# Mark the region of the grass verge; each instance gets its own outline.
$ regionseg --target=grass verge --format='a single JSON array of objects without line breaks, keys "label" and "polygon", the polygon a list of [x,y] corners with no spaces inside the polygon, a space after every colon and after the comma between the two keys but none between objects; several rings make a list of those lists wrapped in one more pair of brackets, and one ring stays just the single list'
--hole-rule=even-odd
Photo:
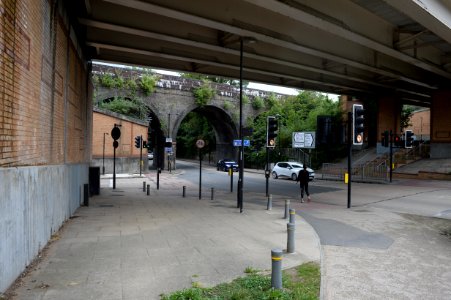
[{"label": "grass verge", "polygon": [[294,268],[288,269],[283,271],[283,289],[279,290],[275,290],[271,288],[271,276],[258,274],[253,268],[251,273],[248,268],[247,276],[238,278],[229,283],[220,284],[211,288],[203,288],[196,284],[195,287],[178,291],[168,295],[161,295],[161,300],[206,300],[210,299],[219,300],[252,300],[256,299],[263,300],[308,300],[319,299],[320,287],[320,269],[318,264],[313,262],[309,262]]}]

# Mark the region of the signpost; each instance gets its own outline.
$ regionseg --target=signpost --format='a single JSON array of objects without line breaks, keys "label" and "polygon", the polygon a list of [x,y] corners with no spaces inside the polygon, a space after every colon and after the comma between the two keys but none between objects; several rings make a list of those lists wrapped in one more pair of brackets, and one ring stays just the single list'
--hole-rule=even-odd
[{"label": "signpost", "polygon": [[[241,145],[241,140],[233,140],[233,146],[238,147],[242,146]],[[244,147],[249,147],[250,145],[250,140],[243,140],[244,142]]]},{"label": "signpost", "polygon": [[116,173],[115,169],[116,151],[117,146],[118,148],[118,143],[117,141],[120,137],[121,136],[121,132],[119,126],[122,126],[118,124],[114,124],[114,126],[111,132],[111,136],[113,139],[114,140],[113,145],[114,150],[113,163],[113,189],[117,188],[116,187]]},{"label": "signpost", "polygon": [[201,198],[201,191],[202,173],[202,166],[201,168],[202,162],[202,150],[201,150],[205,145],[205,141],[201,139],[200,139],[196,141],[196,147],[198,148],[199,152],[199,201]]}]

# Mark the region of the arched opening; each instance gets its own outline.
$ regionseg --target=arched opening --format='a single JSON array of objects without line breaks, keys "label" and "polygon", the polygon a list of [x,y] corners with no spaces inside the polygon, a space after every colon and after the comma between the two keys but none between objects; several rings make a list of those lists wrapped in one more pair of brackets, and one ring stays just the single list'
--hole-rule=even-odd
[{"label": "arched opening", "polygon": [[[215,161],[222,158],[227,157],[236,159],[237,152],[233,145],[233,140],[238,138],[238,132],[237,127],[229,114],[225,111],[215,106],[208,105],[201,107],[196,107],[177,119],[174,129],[177,142],[177,157],[182,157],[195,158],[191,156],[197,155],[197,150],[194,142],[198,139],[208,139],[209,143],[205,149],[204,154],[207,154],[210,161]],[[194,128],[195,125],[201,126],[203,128]]]}]

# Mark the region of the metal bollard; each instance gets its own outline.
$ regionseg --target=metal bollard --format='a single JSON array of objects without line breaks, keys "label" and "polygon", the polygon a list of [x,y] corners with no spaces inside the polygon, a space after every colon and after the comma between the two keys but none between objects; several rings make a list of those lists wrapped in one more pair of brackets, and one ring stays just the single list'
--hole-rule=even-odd
[{"label": "metal bollard", "polygon": [[295,209],[289,209],[289,223],[295,224]]},{"label": "metal bollard", "polygon": [[147,194],[149,197],[150,193],[150,184],[147,184]]},{"label": "metal bollard", "polygon": [[286,199],[285,202],[285,206],[284,219],[288,219],[289,211],[290,204],[290,200],[288,199]]},{"label": "metal bollard", "polygon": [[291,223],[287,223],[287,253],[294,253],[295,251],[295,224]]},{"label": "metal bollard", "polygon": [[267,210],[272,210],[272,194],[270,194],[268,198],[267,205]]},{"label": "metal bollard", "polygon": [[182,195],[183,198],[186,197],[186,186],[183,186],[183,190]]},{"label": "metal bollard", "polygon": [[211,200],[214,200],[215,190],[212,186],[211,191]]},{"label": "metal bollard", "polygon": [[281,289],[282,287],[282,250],[277,248],[271,250],[272,269],[271,278],[271,287],[274,289]]},{"label": "metal bollard", "polygon": [[143,181],[143,192],[147,191],[146,190],[146,183],[147,182]]}]

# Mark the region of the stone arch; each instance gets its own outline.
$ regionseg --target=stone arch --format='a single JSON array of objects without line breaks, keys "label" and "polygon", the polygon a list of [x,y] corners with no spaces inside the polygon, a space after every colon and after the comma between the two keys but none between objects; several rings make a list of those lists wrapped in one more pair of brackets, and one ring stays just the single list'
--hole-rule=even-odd
[{"label": "stone arch", "polygon": [[221,108],[213,105],[208,105],[202,106],[192,105],[185,109],[182,114],[179,114],[174,122],[174,126],[171,128],[172,132],[171,133],[175,138],[182,121],[190,112],[194,112],[198,113],[206,118],[212,126],[215,132],[216,142],[216,154],[217,158],[227,157],[234,158],[236,155],[236,151],[233,146],[233,140],[238,138],[238,127],[233,120],[231,115],[228,112]]}]

